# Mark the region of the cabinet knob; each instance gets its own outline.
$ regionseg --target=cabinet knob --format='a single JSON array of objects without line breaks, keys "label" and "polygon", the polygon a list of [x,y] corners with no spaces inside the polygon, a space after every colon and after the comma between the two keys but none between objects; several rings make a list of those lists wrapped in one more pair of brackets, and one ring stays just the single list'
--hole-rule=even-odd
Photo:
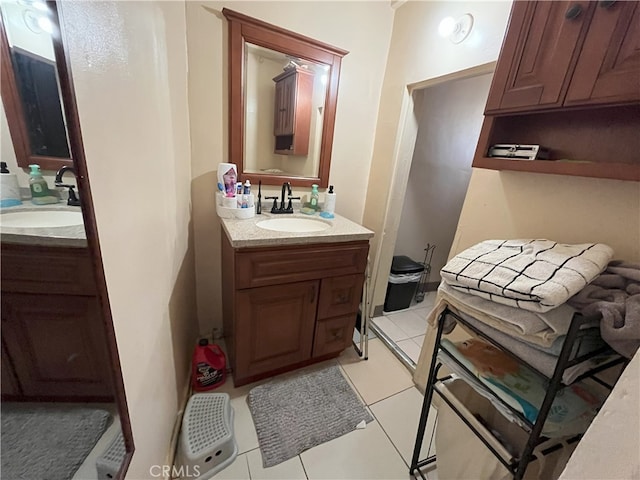
[{"label": "cabinet knob", "polygon": [[605,0],[599,2],[599,6],[602,8],[608,9],[613,6],[616,2],[616,0]]},{"label": "cabinet knob", "polygon": [[575,4],[571,6],[570,6],[566,12],[565,14],[565,18],[569,20],[573,20],[579,17],[581,14],[583,10],[582,6],[579,4]]}]

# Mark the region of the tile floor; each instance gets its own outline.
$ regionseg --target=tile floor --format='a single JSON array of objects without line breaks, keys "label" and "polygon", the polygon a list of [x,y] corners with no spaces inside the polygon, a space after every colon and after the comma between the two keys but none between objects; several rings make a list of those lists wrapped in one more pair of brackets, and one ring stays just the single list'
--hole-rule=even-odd
[{"label": "tile floor", "polygon": [[423,301],[417,304],[414,299],[409,308],[390,312],[383,312],[383,316],[373,318],[372,322],[410,358],[417,364],[419,355],[427,328],[427,324],[426,319],[427,315],[434,305],[436,292],[428,292],[425,296]]},{"label": "tile floor", "polygon": [[[362,361],[351,347],[344,351],[339,358],[325,363],[338,363],[342,372],[374,417],[365,429],[358,430],[308,450],[292,459],[271,468],[263,468],[259,444],[247,401],[248,392],[259,382],[234,389],[231,377],[216,391],[229,393],[235,414],[234,426],[239,452],[235,462],[212,478],[217,480],[230,479],[308,479],[313,480],[318,479],[410,479],[408,471],[423,397],[414,386],[410,372],[377,338],[369,342],[369,360]],[[426,450],[431,444],[434,420],[430,420],[423,444],[422,458],[426,457]],[[437,472],[433,470],[423,472],[431,480],[437,479]],[[435,413],[429,417],[435,420]]]}]

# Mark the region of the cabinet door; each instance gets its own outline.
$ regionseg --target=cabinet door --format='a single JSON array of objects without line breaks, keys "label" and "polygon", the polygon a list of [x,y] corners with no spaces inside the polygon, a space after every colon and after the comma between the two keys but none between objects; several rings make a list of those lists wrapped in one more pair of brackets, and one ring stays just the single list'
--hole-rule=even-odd
[{"label": "cabinet door", "polygon": [[640,9],[636,1],[599,2],[595,12],[578,61],[565,101],[567,105],[632,102],[640,100]]},{"label": "cabinet door", "polygon": [[276,103],[274,129],[274,135],[278,136],[285,135],[292,135],[294,131],[295,99],[296,83],[296,75],[292,74],[279,80],[276,84]]},{"label": "cabinet door", "polygon": [[236,380],[283,368],[307,360],[311,357],[319,284],[318,280],[241,290],[236,292],[236,337],[235,341],[236,353]]},{"label": "cabinet door", "polygon": [[508,29],[495,73],[485,112],[489,114],[504,112],[527,111],[557,106],[561,106],[571,77],[571,72],[578,56],[581,41],[595,7],[595,2],[578,1],[574,2],[549,2],[545,1],[523,2],[514,2]]},{"label": "cabinet door", "polygon": [[362,295],[362,289],[364,281],[364,275],[360,274],[328,278],[322,280],[318,310],[318,319],[322,319],[340,316],[340,315],[353,314],[354,319],[358,309]]},{"label": "cabinet door", "polygon": [[2,293],[2,336],[15,369],[24,396],[63,397],[67,398],[82,397],[112,397],[104,334],[98,302],[95,297],[7,293]]},{"label": "cabinet door", "polygon": [[1,363],[1,391],[2,395],[20,395],[20,391],[13,369],[12,365],[7,354],[4,342],[2,342]]}]

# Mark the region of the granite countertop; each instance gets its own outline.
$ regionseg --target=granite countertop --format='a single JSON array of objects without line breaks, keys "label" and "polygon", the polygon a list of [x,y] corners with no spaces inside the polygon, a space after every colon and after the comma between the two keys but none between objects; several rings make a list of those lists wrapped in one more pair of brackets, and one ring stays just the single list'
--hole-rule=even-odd
[{"label": "granite countertop", "polygon": [[81,213],[81,207],[68,206],[64,203],[51,204],[47,205],[34,205],[28,200],[24,200],[22,204],[17,206],[2,208],[0,211],[0,242],[5,243],[50,246],[82,247],[86,247],[87,243],[84,225],[85,224],[47,227],[48,226],[36,226],[32,227],[26,226],[15,227],[6,225],[3,221],[3,215],[10,214],[14,212],[49,211],[62,211],[77,212]]},{"label": "granite countertop", "polygon": [[[249,219],[239,219],[219,218],[222,226],[231,244],[235,248],[287,245],[299,245],[319,243],[331,243],[367,240],[374,236],[374,232],[360,225],[337,214],[333,219],[326,219],[316,215],[307,215],[298,213],[290,214],[274,214],[264,212]],[[273,218],[296,218],[311,219],[324,222],[332,226],[326,230],[313,232],[284,232],[268,230],[257,226],[258,222]]]}]

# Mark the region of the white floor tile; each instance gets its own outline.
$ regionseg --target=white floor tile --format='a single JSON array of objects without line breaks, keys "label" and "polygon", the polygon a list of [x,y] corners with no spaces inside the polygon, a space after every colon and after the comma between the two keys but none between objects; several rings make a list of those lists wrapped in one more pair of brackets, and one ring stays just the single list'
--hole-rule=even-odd
[{"label": "white floor tile", "polygon": [[396,342],[397,346],[413,360],[417,364],[420,353],[420,348],[414,341],[410,339],[400,341]]},{"label": "white floor tile", "polygon": [[409,338],[425,334],[427,329],[427,324],[426,317],[419,314],[414,311],[406,311],[388,315],[388,318],[407,334],[408,339]]},{"label": "white floor tile", "polygon": [[421,336],[413,337],[412,338],[412,339],[421,349],[424,343],[425,335],[419,335]]},{"label": "white floor tile", "polygon": [[[400,453],[406,464],[410,465],[414,447],[422,405],[423,397],[417,388],[413,387],[372,405],[370,408],[379,423]],[[432,407],[428,419],[419,459],[427,458],[437,413]]]},{"label": "white floor tile", "polygon": [[408,468],[378,423],[374,421],[368,424],[365,429],[355,431],[302,453],[300,456],[309,480],[332,479],[348,479],[352,480],[363,479],[381,479],[388,480],[408,478]]},{"label": "white floor tile", "polygon": [[396,342],[407,339],[409,338],[407,334],[402,330],[392,321],[386,316],[379,317],[373,318],[373,323],[381,330],[392,340]]},{"label": "white floor tile", "polygon": [[249,469],[251,480],[306,480],[306,476],[299,455],[293,458],[275,466],[268,468],[264,468],[260,450],[256,449],[247,453]]},{"label": "white floor tile", "polygon": [[242,454],[237,456],[233,463],[212,477],[211,480],[251,480],[247,460],[247,454]]},{"label": "white floor tile", "polygon": [[234,388],[233,383],[233,378],[228,376],[225,384],[215,390],[215,392],[226,393],[230,394],[230,401],[231,405],[234,410],[234,434],[238,445],[239,455],[259,447],[257,435],[251,414],[247,401],[247,396],[250,390],[258,384],[256,383]]},{"label": "white floor tile", "polygon": [[343,369],[367,405],[377,402],[414,385],[411,374],[378,338],[369,342],[369,360],[361,360],[351,348],[342,353],[338,360]]}]

